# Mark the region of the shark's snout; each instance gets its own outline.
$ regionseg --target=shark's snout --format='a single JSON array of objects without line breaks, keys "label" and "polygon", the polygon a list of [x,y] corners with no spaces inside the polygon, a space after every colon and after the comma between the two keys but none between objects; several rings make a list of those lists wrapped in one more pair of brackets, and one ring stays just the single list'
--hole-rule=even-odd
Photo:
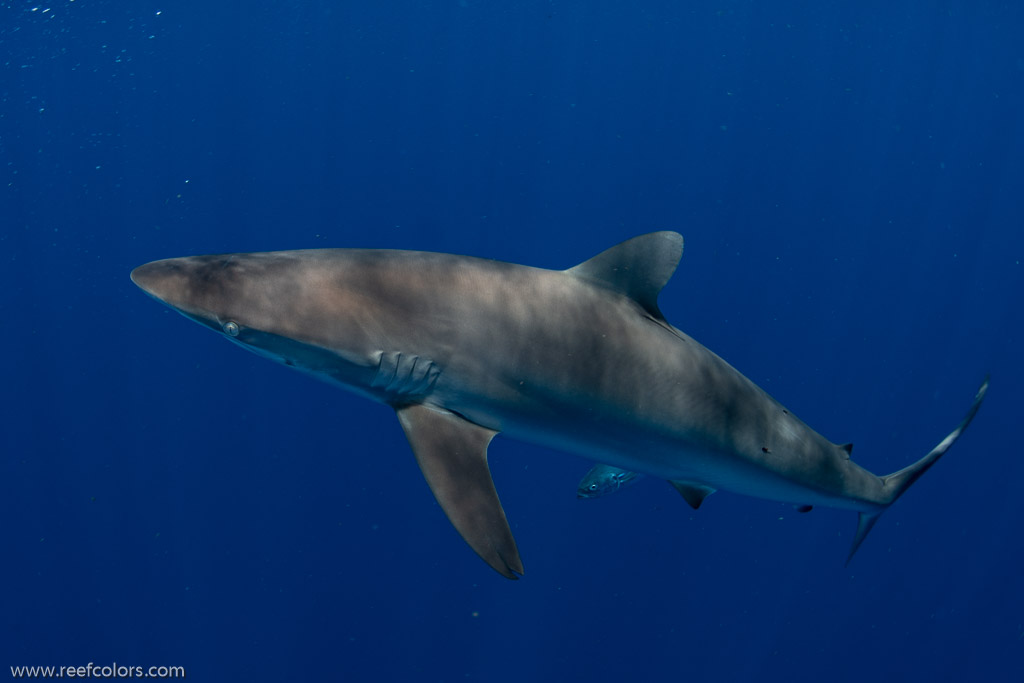
[{"label": "shark's snout", "polygon": [[174,258],[151,262],[135,268],[130,275],[133,282],[151,296],[175,308],[179,308],[186,304],[188,285],[188,270],[187,258]]},{"label": "shark's snout", "polygon": [[130,275],[131,279],[135,284],[148,293],[155,296],[154,290],[154,286],[159,279],[159,270],[158,266],[160,261],[145,264],[134,269]]}]

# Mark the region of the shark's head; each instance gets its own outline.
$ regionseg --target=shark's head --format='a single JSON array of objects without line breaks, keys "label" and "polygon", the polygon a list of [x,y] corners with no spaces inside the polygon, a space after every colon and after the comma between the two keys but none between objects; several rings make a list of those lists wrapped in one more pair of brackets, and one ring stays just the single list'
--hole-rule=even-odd
[{"label": "shark's head", "polygon": [[244,333],[254,330],[266,332],[279,323],[281,311],[290,308],[287,298],[290,290],[295,290],[301,281],[301,263],[277,254],[230,254],[185,257],[155,261],[136,268],[131,274],[132,281],[149,294],[191,319],[237,340],[244,340]]},{"label": "shark's head", "polygon": [[[305,252],[272,252],[266,253],[194,256],[155,261],[136,268],[131,274],[132,281],[149,294],[189,318],[219,333],[234,342],[260,355],[297,368],[349,383],[346,377],[338,376],[349,360],[353,366],[364,367],[370,362],[363,326],[355,321],[361,316],[357,306],[352,306],[331,276],[332,269],[320,259],[312,258]],[[333,328],[324,324],[326,319],[333,320]]]}]

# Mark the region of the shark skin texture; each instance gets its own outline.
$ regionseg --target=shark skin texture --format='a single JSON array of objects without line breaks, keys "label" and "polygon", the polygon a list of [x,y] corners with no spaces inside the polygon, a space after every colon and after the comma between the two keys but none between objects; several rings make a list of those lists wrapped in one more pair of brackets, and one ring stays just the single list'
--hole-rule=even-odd
[{"label": "shark skin texture", "polygon": [[148,294],[242,347],[393,408],[429,486],[452,524],[477,554],[500,575],[515,580],[524,567],[488,468],[487,447],[497,433],[574,454],[610,467],[667,480],[694,509],[712,492],[722,490],[794,504],[804,511],[814,504],[857,511],[858,523],[848,563],[881,514],[950,448],[974,417],[989,387],[986,377],[961,423],[924,457],[900,471],[879,477],[851,461],[852,445],[830,443],[721,358],[666,321],[657,304],[658,295],[676,269],[683,251],[683,238],[675,232],[656,232],[633,238],[567,270],[558,271],[443,253],[364,249],[329,249],[195,256],[156,261],[134,269],[131,279]]}]

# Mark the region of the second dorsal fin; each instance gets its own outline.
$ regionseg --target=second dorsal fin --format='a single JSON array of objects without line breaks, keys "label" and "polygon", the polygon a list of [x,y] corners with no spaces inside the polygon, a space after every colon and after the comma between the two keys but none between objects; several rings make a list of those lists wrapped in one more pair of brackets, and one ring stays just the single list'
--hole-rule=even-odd
[{"label": "second dorsal fin", "polygon": [[683,252],[683,238],[679,233],[664,231],[642,235],[623,242],[566,271],[568,273],[620,293],[633,299],[650,314],[659,319],[663,317],[657,305],[657,296],[674,273]]}]

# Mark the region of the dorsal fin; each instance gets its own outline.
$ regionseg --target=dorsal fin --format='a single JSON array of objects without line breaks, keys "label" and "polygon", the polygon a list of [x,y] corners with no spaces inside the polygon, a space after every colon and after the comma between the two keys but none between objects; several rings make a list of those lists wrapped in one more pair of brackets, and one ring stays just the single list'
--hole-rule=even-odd
[{"label": "dorsal fin", "polygon": [[664,320],[657,305],[657,296],[674,273],[683,252],[683,238],[679,233],[664,231],[642,235],[623,242],[566,271],[568,273],[620,293],[631,298],[657,319]]}]

